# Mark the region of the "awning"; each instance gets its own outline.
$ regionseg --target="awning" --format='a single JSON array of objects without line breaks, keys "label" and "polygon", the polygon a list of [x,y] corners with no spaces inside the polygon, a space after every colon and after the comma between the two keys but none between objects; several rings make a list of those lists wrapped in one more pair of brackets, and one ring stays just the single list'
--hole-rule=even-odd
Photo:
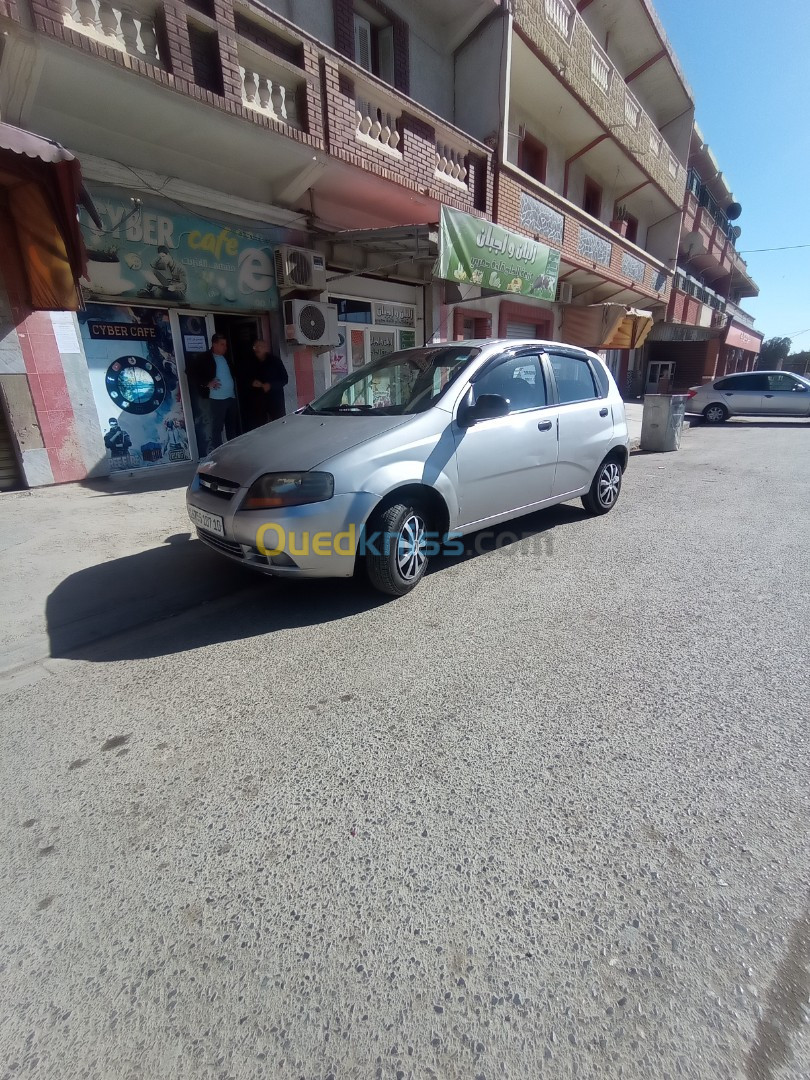
[{"label": "awning", "polygon": [[653,326],[653,314],[649,311],[610,303],[591,305],[566,305],[563,309],[562,338],[567,343],[593,349],[636,349],[643,345]]},{"label": "awning", "polygon": [[79,163],[73,155],[59,144],[9,124],[0,123],[0,182],[16,232],[23,265],[29,284],[29,303],[34,310],[77,310],[80,305],[78,283],[85,271],[85,252],[77,215],[77,205],[83,204],[93,216],[97,216],[83,187]]},{"label": "awning", "polygon": [[731,347],[738,348],[750,352],[758,353],[761,347],[763,335],[752,329],[740,325],[730,320],[726,333],[725,344]]}]

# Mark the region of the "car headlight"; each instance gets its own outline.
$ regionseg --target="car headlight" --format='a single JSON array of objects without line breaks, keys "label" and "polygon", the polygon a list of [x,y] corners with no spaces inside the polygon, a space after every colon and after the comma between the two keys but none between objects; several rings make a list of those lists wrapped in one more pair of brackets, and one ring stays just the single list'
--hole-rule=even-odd
[{"label": "car headlight", "polygon": [[241,507],[245,510],[257,510],[296,506],[328,500],[334,495],[334,478],[331,474],[320,472],[303,472],[299,473],[265,474],[253,483]]}]

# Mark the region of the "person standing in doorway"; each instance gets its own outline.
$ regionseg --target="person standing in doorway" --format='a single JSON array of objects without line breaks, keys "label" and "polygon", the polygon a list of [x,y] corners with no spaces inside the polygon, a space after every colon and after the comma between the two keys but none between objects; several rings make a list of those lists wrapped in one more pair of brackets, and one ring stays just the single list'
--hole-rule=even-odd
[{"label": "person standing in doorway", "polygon": [[[239,418],[234,377],[227,356],[227,340],[223,334],[213,334],[210,351],[201,355],[194,365],[193,378],[201,398],[208,401],[210,421],[209,451],[217,448],[225,441],[235,438],[239,433]],[[223,428],[225,436],[223,440]]]},{"label": "person standing in doorway", "polygon": [[253,344],[253,360],[250,364],[246,373],[246,390],[250,423],[250,427],[258,427],[286,415],[284,388],[290,378],[281,359],[271,353],[268,343],[262,339]]}]

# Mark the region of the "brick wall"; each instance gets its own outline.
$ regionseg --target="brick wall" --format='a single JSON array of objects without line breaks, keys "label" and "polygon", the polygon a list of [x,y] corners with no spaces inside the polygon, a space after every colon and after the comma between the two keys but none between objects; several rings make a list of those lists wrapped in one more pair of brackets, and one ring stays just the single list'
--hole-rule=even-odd
[{"label": "brick wall", "polygon": [[[595,221],[586,223],[585,227],[608,240],[612,246],[610,266],[595,264],[581,255],[578,250],[581,223],[570,214],[570,210],[561,199],[556,201],[552,193],[532,190],[504,168],[499,168],[497,175],[496,221],[504,226],[526,235],[537,236],[540,240],[561,251],[565,261],[571,264],[601,275],[608,281],[631,288],[658,301],[659,295],[652,283],[653,276],[657,268],[623,244],[620,237]],[[560,246],[558,239],[529,231],[522,226],[520,217],[521,195],[524,190],[564,216],[563,242]],[[627,251],[645,264],[644,283],[629,278],[622,270],[622,256]]]},{"label": "brick wall", "polygon": [[392,182],[429,196],[452,207],[471,213],[487,213],[491,211],[493,190],[490,161],[486,155],[472,153],[467,156],[468,179],[465,188],[444,181],[436,175],[436,129],[428,115],[418,115],[404,108],[398,123],[400,141],[396,155],[356,138],[355,81],[349,73],[342,70],[334,58],[327,56],[321,61],[326,109],[326,136],[328,151],[334,156]]}]

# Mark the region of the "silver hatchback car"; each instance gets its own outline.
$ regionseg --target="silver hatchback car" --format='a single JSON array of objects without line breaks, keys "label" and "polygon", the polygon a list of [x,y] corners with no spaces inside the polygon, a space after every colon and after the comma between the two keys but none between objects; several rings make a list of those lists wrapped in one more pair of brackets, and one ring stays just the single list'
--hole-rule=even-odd
[{"label": "silver hatchback car", "polygon": [[810,380],[802,376],[782,371],[752,371],[728,375],[701,386],[690,387],[686,407],[687,413],[701,415],[709,423],[721,423],[734,416],[791,417],[810,417]]},{"label": "silver hatchback car", "polygon": [[201,462],[187,493],[187,510],[202,542],[248,567],[275,576],[350,577],[361,567],[377,590],[403,596],[421,580],[432,555],[462,552],[458,537],[578,496],[592,514],[605,514],[616,504],[628,458],[628,435],[623,401],[605,364],[592,352],[551,342],[490,340],[452,343],[394,353],[349,374],[302,411],[259,428],[218,448]]}]

